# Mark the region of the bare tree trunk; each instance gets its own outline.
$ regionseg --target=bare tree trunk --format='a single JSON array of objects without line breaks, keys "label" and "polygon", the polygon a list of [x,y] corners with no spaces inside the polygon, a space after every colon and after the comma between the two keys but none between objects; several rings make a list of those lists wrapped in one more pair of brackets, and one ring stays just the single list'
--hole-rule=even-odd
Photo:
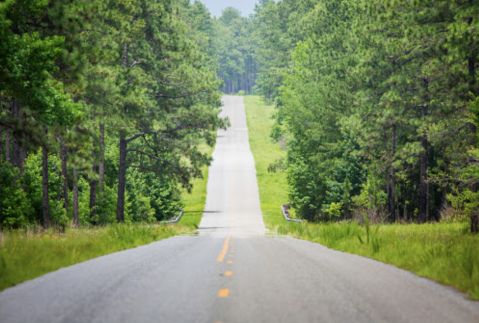
[{"label": "bare tree trunk", "polygon": [[426,133],[420,139],[422,150],[420,154],[420,184],[419,207],[419,220],[422,222],[427,222],[428,218],[427,210],[428,208],[428,191],[429,193],[428,185],[429,187],[428,180],[428,162],[427,149],[428,143]]},{"label": "bare tree trunk", "polygon": [[[12,146],[12,165],[17,168],[21,167],[20,166],[20,151],[19,147],[18,140],[15,135],[13,135]],[[14,98],[13,103],[13,117],[17,123],[19,117],[19,111],[18,103],[16,98]]]},{"label": "bare tree trunk", "polygon": [[[11,144],[10,140],[11,134],[11,130],[8,128],[6,128],[5,143],[5,161],[9,163],[11,160]],[[6,113],[8,117],[11,114],[7,106],[6,108]]]},{"label": "bare tree trunk", "polygon": [[391,222],[395,221],[396,216],[395,205],[395,170],[393,165],[395,152],[396,138],[396,124],[392,124],[391,145],[391,155],[390,176],[390,185],[391,183],[390,192],[390,217],[389,221]]},{"label": "bare tree trunk", "polygon": [[[117,208],[117,218],[118,222],[124,222],[124,211],[125,197],[126,175],[126,169],[127,141],[125,137],[127,135],[120,133],[119,162],[119,181],[118,185]],[[128,67],[128,45],[125,45],[123,60],[123,67],[126,68]]]},{"label": "bare tree trunk", "polygon": [[[1,192],[1,186],[2,182],[1,178],[3,159],[2,157],[3,153],[3,147],[1,146],[3,138],[3,128],[4,127],[0,126],[0,231],[2,231],[2,223],[3,219],[2,214],[2,207],[1,203],[2,199]],[[2,98],[0,93],[0,114],[2,113],[3,109],[3,104]]]},{"label": "bare tree trunk", "polygon": [[[1,176],[1,172],[3,161],[0,157],[0,231],[2,231],[2,224],[3,220],[2,211],[2,207],[1,200],[2,202],[1,187],[2,183]],[[1,141],[1,135],[2,133],[0,131],[0,143]],[[1,150],[0,148],[0,152],[1,154]]]},{"label": "bare tree trunk", "polygon": [[127,143],[126,138],[122,137],[120,139],[120,152],[119,175],[118,193],[117,210],[117,220],[120,222],[124,222],[124,212],[125,196],[126,174],[127,164],[126,166]]},{"label": "bare tree trunk", "polygon": [[64,138],[61,138],[61,165],[63,180],[63,188],[64,208],[67,215],[68,213],[68,193],[67,164],[67,148],[65,143]]},{"label": "bare tree trunk", "polygon": [[[420,140],[422,150],[420,154],[420,183],[419,206],[419,221],[423,222],[427,222],[428,218],[428,196],[429,192],[428,175],[428,140],[426,131],[425,130]],[[423,106],[421,110],[421,116],[424,124],[426,118],[428,114],[428,96],[426,93]],[[427,91],[429,81],[426,76],[423,81],[425,90]]]},{"label": "bare tree trunk", "polygon": [[[90,183],[90,218],[93,218],[96,214],[96,204],[97,186],[98,183],[95,178],[93,178]],[[92,168],[92,172],[96,175],[97,169],[96,161],[95,160]]]},{"label": "bare tree trunk", "polygon": [[75,168],[73,171],[74,173],[73,192],[73,211],[74,223],[75,227],[79,228],[79,210],[78,191],[78,169]]},{"label": "bare tree trunk", "polygon": [[102,192],[104,192],[104,188],[103,184],[105,175],[104,162],[105,156],[105,152],[104,131],[104,126],[101,122],[100,125],[100,150],[99,171],[99,186],[102,190]]},{"label": "bare tree trunk", "polygon": [[[475,95],[477,95],[475,88],[476,79],[475,74],[475,61],[477,56],[477,52],[473,50],[471,54],[468,59],[468,65],[469,87],[469,91]],[[479,223],[478,210],[474,210],[471,215],[471,233],[476,235],[479,231]],[[475,145],[475,136],[477,132],[476,126],[472,123],[469,123],[470,137],[470,145],[474,147]],[[470,185],[470,191],[473,193],[477,193],[477,185],[478,184],[474,183]],[[473,17],[468,18],[468,25],[470,26],[473,21]],[[474,45],[474,40],[472,37],[471,42],[471,47],[475,46]],[[472,0],[470,0],[469,3],[472,4]]]},{"label": "bare tree trunk", "polygon": [[[49,186],[48,163],[48,152],[45,143],[42,147],[42,166],[43,170],[42,175],[43,199],[43,222],[44,228],[50,228],[49,200]],[[45,134],[47,131],[45,128]]]},{"label": "bare tree trunk", "polygon": [[[471,214],[471,233],[473,234],[477,234],[479,230],[479,223],[478,210],[474,210]],[[476,126],[472,123],[469,124],[470,136],[470,142],[471,146],[475,146],[475,135],[477,131]],[[477,193],[477,184],[473,182],[470,186],[470,191],[473,193]]]}]

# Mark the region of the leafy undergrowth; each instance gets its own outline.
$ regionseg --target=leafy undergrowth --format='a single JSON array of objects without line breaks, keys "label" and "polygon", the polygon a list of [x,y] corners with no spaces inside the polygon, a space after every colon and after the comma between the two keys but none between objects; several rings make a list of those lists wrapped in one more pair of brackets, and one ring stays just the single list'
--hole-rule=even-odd
[{"label": "leafy undergrowth", "polygon": [[4,232],[0,232],[0,290],[13,286],[19,283],[68,266],[90,259],[115,252],[143,245],[179,234],[191,229],[186,226],[133,224],[133,225],[120,224],[101,227],[74,229],[67,229],[64,234],[54,230],[41,230],[41,228],[31,228]]},{"label": "leafy undergrowth", "polygon": [[379,226],[362,226],[355,222],[343,222],[330,224],[319,224],[309,223],[304,225],[285,223],[277,226],[277,232],[295,237],[320,243],[330,248],[379,260],[413,272],[421,276],[432,279],[442,284],[452,286],[471,295],[473,299],[479,300],[479,236],[472,236],[469,232],[469,225],[465,223],[444,224],[440,223],[416,224],[395,224]]},{"label": "leafy undergrowth", "polygon": [[268,166],[286,156],[286,152],[280,148],[280,144],[272,142],[269,136],[273,125],[271,116],[274,112],[274,108],[263,103],[259,97],[249,96],[245,100],[250,145],[255,161],[262,213],[267,228],[282,234],[319,243],[333,249],[356,254],[392,264],[443,284],[451,286],[469,294],[475,299],[479,299],[479,236],[470,236],[469,225],[464,223],[442,224],[438,223],[417,225],[416,224],[372,226],[362,226],[355,222],[349,223],[318,224],[312,223],[302,224],[286,222],[281,215],[280,206],[288,201],[288,189],[285,172],[268,173]]}]

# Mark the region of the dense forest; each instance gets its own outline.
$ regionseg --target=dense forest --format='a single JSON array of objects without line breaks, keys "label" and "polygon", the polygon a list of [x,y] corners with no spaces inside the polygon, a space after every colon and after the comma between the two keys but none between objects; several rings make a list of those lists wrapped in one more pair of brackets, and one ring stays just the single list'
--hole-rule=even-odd
[{"label": "dense forest", "polygon": [[228,122],[219,118],[220,94],[258,94],[276,107],[275,124],[271,137],[287,149],[287,159],[271,161],[270,171],[287,171],[291,204],[300,216],[313,221],[369,217],[374,221],[471,221],[472,230],[477,232],[479,160],[477,133],[479,118],[479,85],[476,73],[479,63],[479,5],[473,1],[311,0],[259,0],[254,14],[244,18],[238,10],[227,7],[220,18],[212,17],[203,4],[186,0],[71,1],[8,0],[0,4],[0,137],[1,145],[0,224],[13,227],[27,223],[62,224],[73,218],[76,223],[107,223],[117,221],[153,221],[171,217],[182,207],[178,187],[190,188],[190,179],[201,175],[199,169],[211,160],[197,149],[200,142],[215,143],[214,131]]},{"label": "dense forest", "polygon": [[449,1],[331,0],[275,1],[261,0],[253,19],[256,59],[261,66],[256,89],[274,102],[277,108],[275,128],[271,137],[287,143],[287,160],[272,161],[271,171],[287,169],[291,202],[302,217],[312,220],[328,219],[332,215],[342,218],[361,217],[366,214],[376,220],[421,222],[443,220],[471,221],[472,230],[477,232],[478,206],[477,182],[479,177],[477,135],[479,111],[479,88],[477,72],[479,64],[479,5],[473,1]]},{"label": "dense forest", "polygon": [[100,1],[70,0],[66,1],[8,0],[0,3],[0,153],[0,224],[4,227],[16,227],[37,223],[47,228],[53,225],[63,227],[72,219],[76,225],[135,221],[148,222],[170,218],[178,213],[181,206],[179,187],[191,188],[190,179],[201,176],[200,168],[210,163],[210,157],[198,150],[199,142],[214,145],[216,128],[226,126],[226,121],[218,117],[220,102],[220,81],[209,53],[208,34],[201,28],[210,18],[201,16],[201,4],[191,5],[189,1],[154,0]]}]

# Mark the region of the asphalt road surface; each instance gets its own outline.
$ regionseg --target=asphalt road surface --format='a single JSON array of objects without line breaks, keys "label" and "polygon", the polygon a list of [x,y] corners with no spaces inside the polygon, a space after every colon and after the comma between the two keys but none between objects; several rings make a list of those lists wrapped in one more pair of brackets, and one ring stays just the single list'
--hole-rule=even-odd
[{"label": "asphalt road surface", "polygon": [[6,290],[0,293],[0,323],[57,322],[242,322],[446,322],[479,323],[479,303],[466,300],[463,294],[403,270],[372,260],[328,249],[320,245],[267,233],[261,215],[254,163],[249,147],[243,100],[241,97],[225,97],[223,114],[230,117],[233,126],[226,131],[220,131],[209,178],[207,203],[198,236],[179,236],[141,247],[90,260],[43,276]]}]

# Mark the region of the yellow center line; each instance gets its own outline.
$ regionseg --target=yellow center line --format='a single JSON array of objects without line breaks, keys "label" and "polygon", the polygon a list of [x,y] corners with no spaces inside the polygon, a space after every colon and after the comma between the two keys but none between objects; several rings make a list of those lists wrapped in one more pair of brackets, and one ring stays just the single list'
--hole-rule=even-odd
[{"label": "yellow center line", "polygon": [[235,181],[233,178],[232,183],[232,204],[231,221],[231,226],[233,229],[235,218]]},{"label": "yellow center line", "polygon": [[229,289],[221,289],[218,294],[218,297],[227,297],[229,294]]},{"label": "yellow center line", "polygon": [[227,261],[228,264],[232,264],[234,262],[230,260],[231,261]]},{"label": "yellow center line", "polygon": [[233,110],[232,105],[233,104],[229,103],[230,107],[231,124],[231,127],[233,127]]},{"label": "yellow center line", "polygon": [[225,276],[229,276],[233,275],[233,272],[231,271],[226,271],[225,274]]},{"label": "yellow center line", "polygon": [[222,262],[223,261],[226,254],[228,250],[228,245],[230,237],[230,235],[229,234],[225,241],[224,246],[218,258],[217,259],[218,262]]}]

